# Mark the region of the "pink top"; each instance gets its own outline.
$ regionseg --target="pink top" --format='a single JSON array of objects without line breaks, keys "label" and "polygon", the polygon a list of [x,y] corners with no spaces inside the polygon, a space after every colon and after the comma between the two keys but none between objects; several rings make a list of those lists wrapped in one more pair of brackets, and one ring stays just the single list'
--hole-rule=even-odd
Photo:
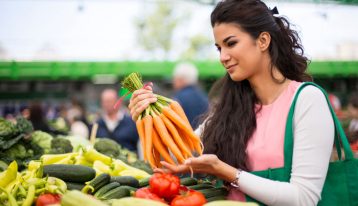
[{"label": "pink top", "polygon": [[[263,105],[260,111],[256,115],[256,119],[257,125],[256,129],[248,143],[247,150],[249,165],[251,171],[256,171],[265,170],[269,168],[276,168],[284,166],[284,158],[283,154],[284,140],[285,129],[288,112],[295,93],[302,82],[291,81],[287,87],[273,103],[268,105]],[[245,201],[245,195],[236,189],[231,189],[227,199]]]}]

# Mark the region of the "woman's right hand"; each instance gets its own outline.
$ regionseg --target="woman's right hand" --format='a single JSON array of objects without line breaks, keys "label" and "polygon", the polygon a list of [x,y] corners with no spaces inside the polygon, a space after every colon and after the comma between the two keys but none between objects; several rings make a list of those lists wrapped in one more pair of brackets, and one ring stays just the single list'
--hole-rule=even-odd
[{"label": "woman's right hand", "polygon": [[153,84],[151,83],[150,83],[144,87],[138,90],[134,91],[131,97],[128,107],[130,111],[133,121],[136,121],[141,113],[152,103],[156,102],[157,100],[156,96],[153,94],[153,90],[152,88]]}]

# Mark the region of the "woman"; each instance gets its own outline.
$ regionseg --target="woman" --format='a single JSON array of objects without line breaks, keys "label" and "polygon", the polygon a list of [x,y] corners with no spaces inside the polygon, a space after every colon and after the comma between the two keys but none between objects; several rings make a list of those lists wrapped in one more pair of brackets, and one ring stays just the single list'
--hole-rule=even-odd
[{"label": "woman", "polygon": [[[222,81],[221,95],[206,120],[198,129],[204,144],[204,155],[194,158],[187,159],[184,165],[174,166],[162,161],[162,165],[172,172],[186,172],[190,166],[195,172],[213,174],[232,184],[228,199],[243,200],[245,194],[267,205],[314,205],[318,203],[327,172],[334,136],[334,125],[325,96],[319,89],[313,86],[308,86],[303,89],[299,96],[296,104],[293,122],[294,134],[294,140],[291,177],[288,182],[273,181],[254,175],[249,172],[282,167],[284,163],[283,156],[284,137],[287,115],[296,91],[304,81],[310,81],[311,77],[305,73],[307,68],[307,59],[304,55],[297,33],[290,28],[290,23],[283,17],[277,15],[277,10],[271,10],[262,2],[258,0],[229,0],[218,3],[211,15],[211,21],[216,46],[220,54],[220,60],[227,72]],[[130,104],[132,118],[136,119],[141,112],[151,103],[156,101],[150,86],[133,93]]]}]

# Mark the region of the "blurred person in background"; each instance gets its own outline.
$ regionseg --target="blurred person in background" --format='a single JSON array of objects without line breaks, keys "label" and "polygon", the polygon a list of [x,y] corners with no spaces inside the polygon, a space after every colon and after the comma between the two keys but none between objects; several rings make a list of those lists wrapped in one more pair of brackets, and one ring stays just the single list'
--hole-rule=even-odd
[{"label": "blurred person in background", "polygon": [[52,129],[51,129],[45,117],[45,114],[41,105],[39,102],[32,102],[34,103],[30,104],[29,111],[29,118],[28,118],[31,122],[33,126],[34,130],[41,130],[41,131],[53,134],[56,132]]},{"label": "blurred person in background", "polygon": [[3,110],[3,115],[5,119],[12,121],[16,120],[15,119],[16,113],[15,115],[16,111],[16,110],[14,106],[10,104],[11,105],[5,105],[4,109]]},{"label": "blurred person in background", "polygon": [[28,106],[26,105],[22,105],[20,108],[20,112],[21,116],[27,119],[29,119],[30,115],[30,111]]},{"label": "blurred person in background", "polygon": [[118,98],[117,90],[111,89],[105,89],[101,94],[101,106],[102,110],[100,119],[97,121],[98,125],[97,137],[105,137],[110,138],[114,140],[124,147],[132,151],[137,152],[137,144],[139,139],[135,124],[131,118],[127,110],[121,105],[118,110],[113,108]]},{"label": "blurred person in background", "polygon": [[349,118],[351,119],[349,123],[347,135],[353,151],[354,151],[357,156],[358,154],[358,92],[355,92],[350,96],[347,109],[348,111]]},{"label": "blurred person in background", "polygon": [[183,108],[186,115],[191,125],[194,129],[197,128],[198,124],[200,120],[200,116],[206,113],[208,109],[208,99],[206,94],[199,88],[198,83],[198,71],[196,67],[192,64],[188,63],[180,63],[174,68],[173,75],[173,86],[175,93],[173,98],[179,102]]},{"label": "blurred person in background", "polygon": [[69,123],[70,127],[69,131],[70,135],[72,135],[88,139],[89,137],[89,130],[87,126],[82,120],[82,110],[78,107],[71,107],[67,112],[67,119]]},{"label": "blurred person in background", "polygon": [[340,101],[339,97],[332,93],[328,93],[328,98],[338,118],[342,119],[344,117],[342,111],[341,105],[341,101]]},{"label": "blurred person in background", "polygon": [[87,111],[85,107],[85,106],[82,101],[77,100],[76,98],[72,98],[71,104],[71,108],[76,108],[80,113],[78,117],[81,122],[83,122],[89,129],[90,124],[88,120],[87,119]]}]

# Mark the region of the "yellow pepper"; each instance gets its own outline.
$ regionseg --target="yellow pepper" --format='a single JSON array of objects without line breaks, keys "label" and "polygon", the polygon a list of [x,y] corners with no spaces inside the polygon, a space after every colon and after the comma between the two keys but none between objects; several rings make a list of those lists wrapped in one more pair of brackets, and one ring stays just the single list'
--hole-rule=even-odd
[{"label": "yellow pepper", "polygon": [[132,169],[122,171],[117,175],[122,176],[132,176],[137,179],[140,180],[146,178],[150,176],[151,175],[146,172],[145,171],[134,168]]},{"label": "yellow pepper", "polygon": [[29,171],[33,171],[36,170],[41,167],[42,163],[41,161],[35,160],[31,160],[28,165],[28,167],[27,167]]},{"label": "yellow pepper", "polygon": [[16,162],[17,161],[12,161],[6,170],[0,174],[0,187],[5,187],[14,180],[16,179],[18,171],[18,166]]},{"label": "yellow pepper", "polygon": [[93,166],[93,170],[94,168],[96,172],[96,176],[97,176],[103,173],[111,173],[111,168],[107,165],[102,162],[103,161],[96,160],[95,162],[94,160]]},{"label": "yellow pepper", "polygon": [[18,205],[15,198],[10,193],[4,189],[5,188],[0,187],[0,192],[4,192],[8,198],[8,202],[9,206],[18,206]]},{"label": "yellow pepper", "polygon": [[107,165],[111,165],[112,161],[112,159],[110,157],[100,153],[94,149],[93,148],[89,148],[89,149],[84,150],[83,155],[87,160],[87,161],[91,162],[95,162],[97,160],[101,161],[105,164]]},{"label": "yellow pepper", "polygon": [[42,160],[43,164],[43,165],[47,165],[55,163],[60,161],[68,157],[73,157],[79,154],[77,153],[67,153],[65,154],[48,154],[41,156],[40,160]]},{"label": "yellow pepper", "polygon": [[88,161],[87,160],[86,158],[80,155],[79,155],[75,157],[75,161],[74,164],[76,165],[80,165],[92,167],[92,163]]},{"label": "yellow pepper", "polygon": [[28,190],[27,195],[22,205],[23,206],[31,206],[34,200],[35,196],[35,185],[30,185]]}]

